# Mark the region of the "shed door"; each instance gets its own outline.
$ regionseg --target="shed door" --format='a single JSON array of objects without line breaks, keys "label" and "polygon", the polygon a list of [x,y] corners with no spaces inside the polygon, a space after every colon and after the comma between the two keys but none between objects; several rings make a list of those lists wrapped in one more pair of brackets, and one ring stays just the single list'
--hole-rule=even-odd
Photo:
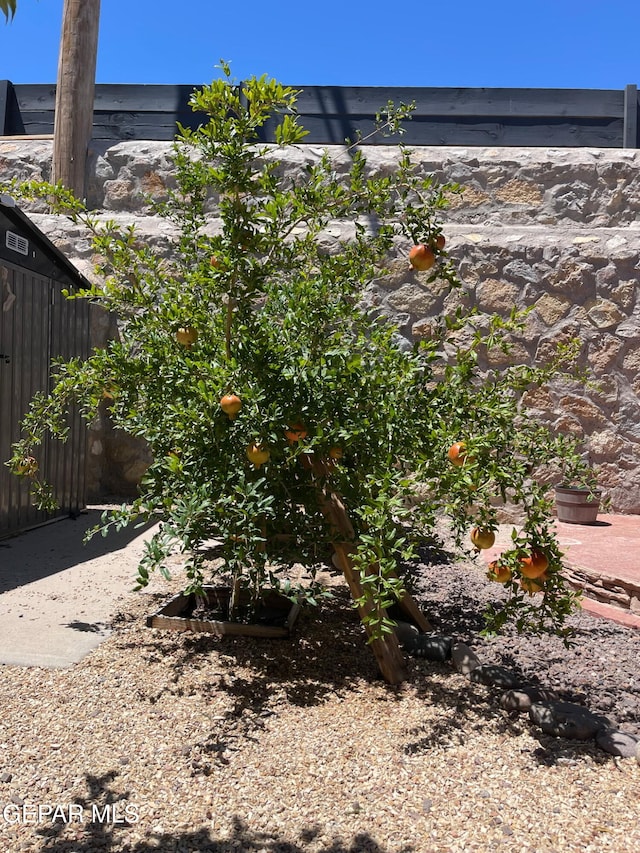
[{"label": "shed door", "polygon": [[0,527],[0,537],[12,534],[40,524],[57,515],[65,515],[84,506],[84,470],[86,433],[75,428],[66,444],[46,440],[42,447],[35,449],[45,478],[54,484],[61,508],[53,517],[35,509],[31,502],[28,482],[13,475],[4,464],[11,454],[11,446],[20,436],[20,424],[35,393],[39,391],[48,392],[50,383],[49,375],[51,355],[72,355],[62,351],[61,341],[75,340],[77,335],[71,310],[61,304],[66,303],[59,291],[59,285],[28,270],[0,261],[0,391]]}]

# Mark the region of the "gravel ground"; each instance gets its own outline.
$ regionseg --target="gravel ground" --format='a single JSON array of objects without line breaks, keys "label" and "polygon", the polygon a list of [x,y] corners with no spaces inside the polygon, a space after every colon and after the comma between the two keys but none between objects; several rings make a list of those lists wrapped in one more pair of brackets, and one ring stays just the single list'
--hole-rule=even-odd
[{"label": "gravel ground", "polygon": [[481,638],[483,607],[496,599],[496,584],[488,583],[478,565],[442,563],[432,557],[419,565],[415,580],[417,595],[435,630],[439,633],[448,634],[468,642],[483,662],[506,665],[531,683],[563,694],[563,698],[586,705],[593,712],[604,715],[613,726],[640,737],[640,631],[600,618],[596,618],[581,610],[568,620],[577,632],[568,650],[559,638],[519,636],[513,629],[493,639]]},{"label": "gravel ground", "polygon": [[[411,658],[409,680],[395,689],[381,681],[344,587],[338,582],[335,600],[314,613],[303,612],[291,641],[255,640],[175,633],[145,628],[145,616],[167,598],[172,586],[159,579],[152,592],[126,598],[108,639],[73,668],[57,670],[4,666],[0,686],[0,848],[4,851],[76,851],[235,851],[305,853],[480,851],[635,853],[640,849],[640,768],[634,759],[614,758],[588,743],[552,739],[530,726],[527,718],[502,712],[491,689],[471,683],[448,665]],[[475,564],[436,562],[419,566],[416,595],[436,628],[468,642],[484,661],[506,663],[548,687],[565,690],[628,731],[639,733],[639,633],[583,614],[576,617],[579,644],[571,651],[555,640],[512,637],[488,641],[479,638],[481,604],[496,592]]]}]

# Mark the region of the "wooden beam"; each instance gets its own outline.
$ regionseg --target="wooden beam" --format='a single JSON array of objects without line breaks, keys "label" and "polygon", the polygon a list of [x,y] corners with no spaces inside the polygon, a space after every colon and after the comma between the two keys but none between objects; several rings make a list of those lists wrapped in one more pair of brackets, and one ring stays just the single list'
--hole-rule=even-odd
[{"label": "wooden beam", "polygon": [[53,140],[53,134],[29,134],[13,135],[1,136],[0,142],[11,141],[20,141],[22,142],[32,140]]},{"label": "wooden beam", "polygon": [[100,7],[100,0],[64,0],[62,32],[59,58],[54,127],[54,144],[52,170],[53,182],[60,182],[79,198],[84,199],[87,152],[92,133],[94,96]]},{"label": "wooden beam", "polygon": [[[416,101],[416,111],[406,124],[404,137],[372,137],[368,144],[394,144],[401,140],[408,145],[620,147],[623,143],[623,125],[625,114],[625,90],[519,89],[480,89],[403,87],[303,87],[297,106],[302,123],[310,134],[304,139],[307,144],[344,144],[345,138],[355,139],[357,131],[366,137],[374,128],[373,115],[388,101]],[[168,85],[100,84],[95,87],[93,138],[104,140],[134,139],[170,140],[175,137],[176,121],[193,128],[205,120],[202,115],[193,113],[188,106],[189,95],[197,85]],[[14,88],[22,125],[11,132],[47,133],[53,125],[52,115],[56,89],[53,85],[16,84]],[[631,122],[635,105],[630,88],[627,93],[628,143],[633,135]],[[273,122],[269,122],[260,138],[273,141]]]},{"label": "wooden beam", "polygon": [[[360,579],[360,573],[354,569],[352,555],[355,549],[354,538],[354,531],[343,504],[338,495],[320,489],[320,507],[331,529],[333,545],[353,599],[363,603],[358,603],[358,611],[363,622],[369,643],[383,677],[389,684],[398,684],[407,679],[408,675],[403,655],[395,633],[386,634],[381,637],[374,637],[372,631],[366,624],[366,618],[374,611],[374,605],[370,598],[366,598]],[[324,473],[324,464],[320,461],[310,462],[315,473],[322,477]]]},{"label": "wooden beam", "polygon": [[405,590],[404,594],[398,602],[398,606],[417,628],[424,633],[432,631],[433,627],[417,604],[414,598]]},{"label": "wooden beam", "polygon": [[415,103],[414,117],[481,118],[526,117],[538,117],[623,118],[623,94],[621,90],[562,89],[539,88],[385,87],[311,86],[293,86],[301,91],[296,104],[296,111],[302,115],[323,115],[360,117],[375,115],[390,99],[396,103]]},{"label": "wooden beam", "polygon": [[[391,684],[398,684],[406,680],[408,675],[403,656],[395,633],[387,634],[379,638],[372,638],[370,628],[365,623],[365,630],[369,638],[369,644],[375,657],[381,673],[387,682]],[[352,546],[342,543],[335,543],[334,547],[353,599],[358,600],[363,597],[363,588],[359,578],[359,572],[355,571],[351,557]],[[374,608],[371,600],[358,605],[358,611],[361,619],[366,619],[372,612]]]},{"label": "wooden beam", "polygon": [[626,85],[624,96],[624,115],[623,138],[623,148],[638,148],[638,129],[637,125],[638,117],[638,98],[637,85],[633,84]]}]

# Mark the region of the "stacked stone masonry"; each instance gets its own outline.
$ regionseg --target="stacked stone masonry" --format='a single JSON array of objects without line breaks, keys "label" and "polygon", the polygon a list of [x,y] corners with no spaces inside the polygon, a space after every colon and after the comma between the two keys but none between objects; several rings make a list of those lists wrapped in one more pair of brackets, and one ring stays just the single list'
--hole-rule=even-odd
[{"label": "stacked stone masonry", "polygon": [[[413,149],[413,157],[425,174],[433,174],[441,183],[456,182],[465,187],[462,195],[453,195],[443,218],[447,247],[460,273],[464,288],[449,294],[442,284],[426,285],[426,274],[413,272],[406,262],[407,247],[399,245],[390,275],[372,285],[367,298],[394,318],[407,341],[428,333],[435,316],[451,311],[462,299],[482,313],[509,312],[514,305],[530,309],[523,333],[514,341],[511,355],[491,355],[487,365],[497,371],[513,361],[530,362],[547,356],[556,343],[579,338],[582,364],[590,368],[594,382],[560,380],[528,396],[530,416],[584,439],[590,462],[597,467],[600,483],[613,511],[640,514],[640,301],[638,291],[640,232],[640,150],[576,149],[423,147]],[[162,199],[173,182],[170,143],[138,141],[91,149],[88,205],[107,218],[135,223],[144,238],[163,252],[171,233],[167,223],[146,213],[145,197]],[[91,489],[116,491],[134,483],[146,463],[143,448],[112,432],[107,423],[98,424],[91,437]],[[50,140],[0,141],[0,179],[49,179],[52,146]],[[86,235],[70,223],[33,206],[30,212],[35,222],[85,274],[92,274],[91,247]],[[371,171],[378,173],[392,172],[399,152],[394,146],[372,146],[365,151]],[[321,153],[321,148],[303,146],[288,153],[281,168],[293,177]],[[349,223],[336,223],[325,231],[326,248],[349,235]],[[105,317],[95,316],[94,344],[104,343],[113,326]],[[348,170],[349,154],[338,146],[331,149],[338,172]],[[211,198],[211,217],[215,229],[216,206]]]}]

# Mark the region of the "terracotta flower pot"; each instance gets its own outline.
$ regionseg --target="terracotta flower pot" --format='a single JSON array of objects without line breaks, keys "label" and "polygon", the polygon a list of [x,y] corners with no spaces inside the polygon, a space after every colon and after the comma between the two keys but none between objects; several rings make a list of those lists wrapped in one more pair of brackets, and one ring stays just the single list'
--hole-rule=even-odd
[{"label": "terracotta flower pot", "polygon": [[600,491],[587,488],[568,486],[555,486],[555,501],[558,520],[566,523],[587,525],[596,523],[600,502]]}]

